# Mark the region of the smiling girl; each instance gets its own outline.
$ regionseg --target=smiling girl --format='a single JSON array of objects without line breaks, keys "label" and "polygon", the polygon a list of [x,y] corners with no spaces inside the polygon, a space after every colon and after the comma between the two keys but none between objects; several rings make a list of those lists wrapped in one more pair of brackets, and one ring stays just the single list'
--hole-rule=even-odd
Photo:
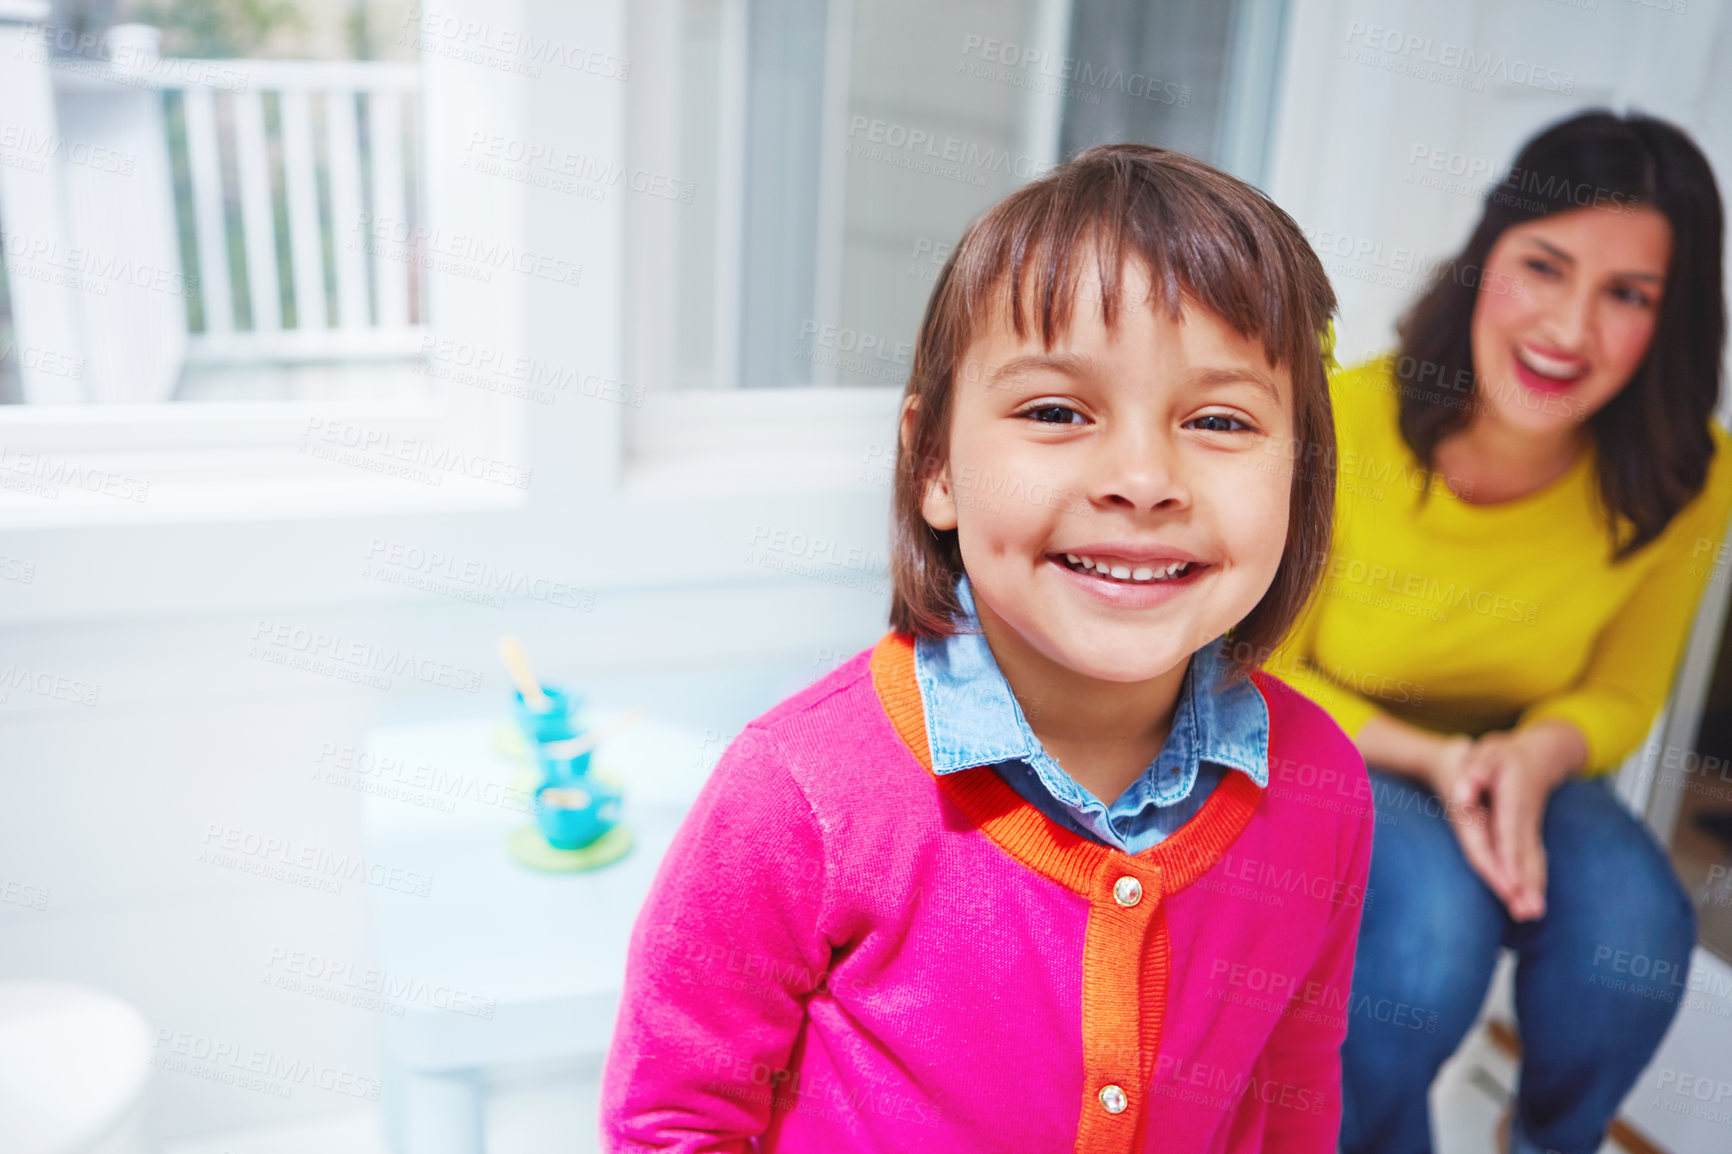
[{"label": "smiling girl", "polygon": [[1324,711],[1255,667],[1301,610],[1328,548],[1335,449],[1321,340],[1335,303],[1322,268],[1291,219],[1251,187],[1180,154],[1131,145],[1093,148],[990,209],[964,233],[930,298],[902,408],[894,508],[892,628],[877,644],[747,726],[723,755],[667,856],[637,924],[604,1090],[603,1130],[608,1150],[1237,1152],[1334,1150],[1353,946],[1370,854],[1370,811],[1340,802],[1365,792],[1363,761]]}]

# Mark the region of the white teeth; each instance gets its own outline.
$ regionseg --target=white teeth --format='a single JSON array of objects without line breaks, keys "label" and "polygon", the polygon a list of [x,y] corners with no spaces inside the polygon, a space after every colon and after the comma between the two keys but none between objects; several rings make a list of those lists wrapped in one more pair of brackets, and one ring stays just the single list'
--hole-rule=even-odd
[{"label": "white teeth", "polygon": [[1524,346],[1516,346],[1516,356],[1531,370],[1546,376],[1562,379],[1572,379],[1586,373],[1586,366],[1580,362],[1554,359],[1538,353]]},{"label": "white teeth", "polygon": [[1188,562],[1176,561],[1160,567],[1143,566],[1134,568],[1122,564],[1113,565],[1078,554],[1066,553],[1064,557],[1072,566],[1100,577],[1129,582],[1154,582],[1172,579],[1188,569]]}]

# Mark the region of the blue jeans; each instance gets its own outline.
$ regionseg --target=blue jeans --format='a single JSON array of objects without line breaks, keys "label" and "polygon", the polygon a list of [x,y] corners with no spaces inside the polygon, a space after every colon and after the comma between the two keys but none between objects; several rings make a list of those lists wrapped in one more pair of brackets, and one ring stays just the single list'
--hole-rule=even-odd
[{"label": "blue jeans", "polygon": [[1523,1052],[1510,1150],[1594,1154],[1619,1105],[1656,1050],[1682,1000],[1696,930],[1693,906],[1656,839],[1611,793],[1608,778],[1569,780],[1553,792],[1543,817],[1542,838],[1547,855],[1546,915],[1518,924],[1466,861],[1437,796],[1410,779],[1372,768],[1370,773],[1377,816],[1367,896],[1357,950],[1343,1060],[1342,1154],[1429,1154],[1432,1148],[1428,1092],[1439,1067],[1455,1052],[1483,1003],[1501,946],[1516,951],[1515,1004]]}]

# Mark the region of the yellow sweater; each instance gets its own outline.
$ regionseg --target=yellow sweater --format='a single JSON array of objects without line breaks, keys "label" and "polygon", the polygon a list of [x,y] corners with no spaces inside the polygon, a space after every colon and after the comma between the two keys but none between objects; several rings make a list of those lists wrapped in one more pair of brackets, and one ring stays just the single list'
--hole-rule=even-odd
[{"label": "yellow sweater", "polygon": [[1705,487],[1656,540],[1619,565],[1609,563],[1609,540],[1599,508],[1594,452],[1582,452],[1563,477],[1527,497],[1488,506],[1464,503],[1434,474],[1431,496],[1419,505],[1422,472],[1397,429],[1398,397],[1387,357],[1337,374],[1330,381],[1338,434],[1337,512],[1333,552],[1316,598],[1267,667],[1323,706],[1350,736],[1379,712],[1439,732],[1482,733],[1544,718],[1563,718],[1579,726],[1588,739],[1587,773],[1611,770],[1642,742],[1665,699],[1705,581],[1732,578],[1732,565],[1714,566],[1732,502],[1732,434],[1714,424],[1716,451]]}]

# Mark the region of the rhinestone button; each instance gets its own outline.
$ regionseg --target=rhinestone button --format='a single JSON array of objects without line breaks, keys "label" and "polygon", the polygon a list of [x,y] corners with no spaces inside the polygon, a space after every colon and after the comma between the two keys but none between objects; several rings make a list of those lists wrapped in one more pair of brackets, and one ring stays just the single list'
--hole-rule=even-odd
[{"label": "rhinestone button", "polygon": [[1099,1093],[1099,1098],[1104,1109],[1111,1114],[1118,1114],[1124,1111],[1128,1105],[1128,1099],[1121,1087],[1115,1084],[1110,1084],[1103,1087]]},{"label": "rhinestone button", "polygon": [[1143,892],[1141,884],[1136,877],[1127,875],[1119,878],[1114,885],[1113,894],[1117,903],[1124,907],[1131,907],[1137,905],[1141,899]]}]

